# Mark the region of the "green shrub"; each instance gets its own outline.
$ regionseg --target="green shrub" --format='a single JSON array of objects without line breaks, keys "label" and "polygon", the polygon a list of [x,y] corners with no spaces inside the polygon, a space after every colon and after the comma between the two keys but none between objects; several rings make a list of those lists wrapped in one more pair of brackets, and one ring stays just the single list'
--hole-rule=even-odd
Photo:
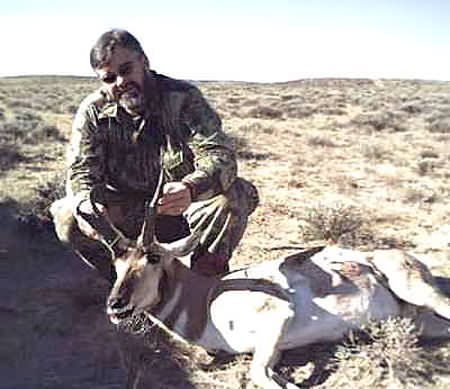
[{"label": "green shrub", "polygon": [[325,240],[337,243],[341,237],[360,229],[363,223],[363,220],[359,211],[355,207],[339,203],[335,203],[330,205],[319,204],[316,206],[309,208],[301,226],[302,234],[306,240]]}]

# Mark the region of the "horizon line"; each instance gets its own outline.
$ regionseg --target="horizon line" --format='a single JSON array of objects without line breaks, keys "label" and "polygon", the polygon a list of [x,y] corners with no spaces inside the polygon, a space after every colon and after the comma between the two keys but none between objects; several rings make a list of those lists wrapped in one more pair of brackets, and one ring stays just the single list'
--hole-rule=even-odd
[{"label": "horizon line", "polygon": [[[310,77],[300,78],[284,81],[253,81],[216,79],[193,79],[185,78],[187,79],[179,78],[188,82],[223,83],[237,83],[260,84],[279,84],[296,83],[317,80],[331,80],[366,81],[404,81],[427,82],[450,83],[450,80],[433,79],[423,78],[408,78],[394,77],[390,78],[384,77],[350,77],[322,76],[320,77]],[[28,74],[10,75],[0,76],[0,79],[34,78],[38,77],[47,78],[70,78],[89,79],[96,80],[96,76],[69,74]]]}]

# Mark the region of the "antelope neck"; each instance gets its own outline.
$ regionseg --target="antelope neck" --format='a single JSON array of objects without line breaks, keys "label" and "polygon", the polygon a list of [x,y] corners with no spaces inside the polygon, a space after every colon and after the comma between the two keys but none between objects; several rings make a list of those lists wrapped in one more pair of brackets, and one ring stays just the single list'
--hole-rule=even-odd
[{"label": "antelope neck", "polygon": [[204,332],[208,321],[208,302],[211,289],[215,288],[219,282],[219,280],[201,276],[191,271],[177,261],[173,262],[174,267],[168,271],[161,281],[161,302],[149,312],[156,317],[172,330],[187,340],[194,342],[198,341]]}]

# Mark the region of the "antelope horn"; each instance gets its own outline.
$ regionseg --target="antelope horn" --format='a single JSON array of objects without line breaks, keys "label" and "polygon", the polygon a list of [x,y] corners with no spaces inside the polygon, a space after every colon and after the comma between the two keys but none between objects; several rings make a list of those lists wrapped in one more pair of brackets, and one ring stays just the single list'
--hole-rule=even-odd
[{"label": "antelope horn", "polygon": [[151,201],[145,203],[145,213],[144,220],[140,235],[137,241],[139,246],[143,247],[147,247],[154,242],[155,238],[155,226],[157,211],[157,201],[160,195],[162,188],[164,171],[163,166],[162,159],[163,155],[163,151],[161,148],[160,153],[160,171],[156,188]]},{"label": "antelope horn", "polygon": [[[123,234],[120,230],[116,228],[107,216],[102,214],[96,205],[103,189],[103,184],[96,184],[91,189],[89,195],[89,200],[91,203],[94,213],[93,215],[84,213],[77,209],[77,213],[85,219],[96,231],[98,233],[99,239],[108,249],[111,252],[113,260],[123,252],[124,247],[130,246],[131,242]],[[117,245],[120,240],[121,244]]]},{"label": "antelope horn", "polygon": [[97,205],[98,200],[101,196],[101,194],[103,190],[104,185],[102,184],[94,184],[89,193],[89,200],[91,203],[92,208],[96,217],[98,217],[102,216],[102,214],[98,208]]}]

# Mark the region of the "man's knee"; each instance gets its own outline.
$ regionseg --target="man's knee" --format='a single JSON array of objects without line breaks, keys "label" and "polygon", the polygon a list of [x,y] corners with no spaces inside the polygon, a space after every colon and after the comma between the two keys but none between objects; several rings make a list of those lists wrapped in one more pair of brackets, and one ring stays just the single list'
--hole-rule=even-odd
[{"label": "man's knee", "polygon": [[101,242],[89,238],[82,233],[73,214],[73,209],[68,198],[64,198],[54,202],[49,209],[52,215],[56,234],[61,242],[69,244],[79,257],[92,268],[97,269],[102,276],[111,282],[114,282],[115,276],[114,270],[111,264],[111,254]]},{"label": "man's knee", "polygon": [[230,208],[234,213],[235,209],[238,213],[242,213],[248,216],[254,212],[259,203],[259,197],[258,192],[255,186],[250,182],[242,178],[238,177],[233,184],[226,194],[227,201]]},{"label": "man's knee", "polygon": [[76,221],[73,215],[73,210],[68,198],[67,197],[54,201],[50,207],[50,212],[52,216],[56,234],[61,242],[67,243],[71,243],[71,238],[72,232],[76,225]]}]

